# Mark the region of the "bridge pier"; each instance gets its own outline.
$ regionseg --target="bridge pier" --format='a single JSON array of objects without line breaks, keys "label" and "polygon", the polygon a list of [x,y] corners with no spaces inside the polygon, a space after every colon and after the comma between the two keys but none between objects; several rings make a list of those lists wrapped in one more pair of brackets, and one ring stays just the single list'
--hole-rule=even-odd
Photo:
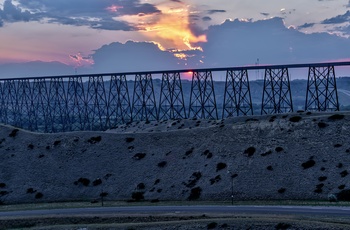
[{"label": "bridge pier", "polygon": [[253,115],[253,111],[251,95],[248,76],[248,71],[245,69],[236,71],[228,70],[226,74],[226,78],[224,98],[223,111],[222,118],[232,117],[234,115],[238,116],[243,115]]},{"label": "bridge pier", "polygon": [[108,124],[110,128],[115,127],[116,125],[130,122],[132,120],[131,113],[131,108],[129,94],[128,87],[126,79],[126,75],[112,75],[111,78],[109,91],[108,102],[108,120],[107,124]]},{"label": "bridge pier", "polygon": [[155,97],[152,79],[152,74],[137,74],[135,77],[133,97],[132,110],[132,121],[144,121],[157,120],[157,110]]},{"label": "bridge pier", "polygon": [[189,118],[212,119],[218,119],[218,115],[216,101],[215,97],[214,86],[212,78],[212,71],[202,71],[204,72],[194,71],[193,74],[192,79],[190,99],[189,112]]},{"label": "bridge pier", "polygon": [[293,112],[293,108],[289,77],[288,68],[276,68],[278,69],[267,68],[266,70],[265,68],[264,84],[262,101],[262,105],[261,114],[265,114],[284,113]]},{"label": "bridge pier", "polygon": [[86,93],[86,104],[87,108],[86,108],[87,130],[105,130],[107,123],[107,108],[108,104],[104,85],[103,76],[94,76],[89,78],[88,85]]},{"label": "bridge pier", "polygon": [[58,77],[55,77],[50,80],[49,90],[48,92],[49,102],[49,106],[50,118],[49,123],[51,127],[52,132],[59,132],[59,131],[63,132],[68,130],[67,125],[68,119],[69,121],[69,117],[67,114],[67,96],[65,90],[63,79]]},{"label": "bridge pier", "polygon": [[174,72],[172,73],[162,73],[162,79],[160,97],[158,115],[158,120],[179,119],[186,119],[186,114],[182,86],[179,72]]},{"label": "bridge pier", "polygon": [[305,111],[339,111],[339,106],[337,90],[336,84],[335,71],[334,66],[329,65],[322,67],[309,67],[307,90],[306,96]]},{"label": "bridge pier", "polygon": [[84,94],[84,86],[82,81],[82,77],[78,76],[72,76],[74,77],[69,77],[68,83],[67,98],[67,117],[69,117],[69,121],[68,125],[70,131],[85,130],[86,130],[86,110]]}]

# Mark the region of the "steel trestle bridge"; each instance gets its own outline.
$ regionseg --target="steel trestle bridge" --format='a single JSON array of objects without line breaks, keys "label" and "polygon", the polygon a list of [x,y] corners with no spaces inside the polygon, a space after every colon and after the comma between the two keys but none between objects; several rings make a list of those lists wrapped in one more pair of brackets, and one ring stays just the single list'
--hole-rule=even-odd
[{"label": "steel trestle bridge", "polygon": [[[253,66],[222,68],[174,70],[170,71],[136,72],[100,74],[22,78],[0,79],[0,122],[33,131],[48,132],[60,132],[84,130],[104,130],[133,121],[145,121],[192,118],[209,119],[217,119],[235,116],[253,115],[253,109],[248,74],[249,70],[265,70],[262,99],[261,114],[269,114],[293,112],[293,108],[289,69],[300,68],[308,68],[308,76],[305,106],[305,111],[338,111],[339,107],[335,71],[336,66],[350,66],[350,62],[334,62],[327,63]],[[222,114],[218,114],[217,102],[215,96],[213,76],[217,72],[226,72],[224,99],[222,103]],[[192,77],[189,103],[186,107],[182,85],[181,76],[185,73],[191,73]],[[154,75],[161,76],[159,100],[156,100],[155,89],[152,79]],[[133,90],[128,87],[127,77],[134,77]]]}]

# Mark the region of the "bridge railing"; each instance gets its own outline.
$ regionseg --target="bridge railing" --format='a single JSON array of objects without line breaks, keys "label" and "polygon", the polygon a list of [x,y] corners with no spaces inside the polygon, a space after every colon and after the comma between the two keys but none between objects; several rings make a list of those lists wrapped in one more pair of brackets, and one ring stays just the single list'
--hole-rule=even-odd
[{"label": "bridge railing", "polygon": [[[143,121],[191,118],[210,119],[218,119],[234,116],[253,115],[253,108],[248,71],[260,69],[265,70],[261,107],[261,114],[285,113],[294,111],[291,94],[289,68],[309,68],[305,106],[305,110],[315,110],[319,111],[334,110],[339,110],[339,106],[335,74],[335,66],[350,66],[350,62],[334,62],[332,63],[323,63],[288,65],[231,67],[227,68],[174,70],[170,71],[137,72],[121,73],[81,75],[38,77],[34,78],[22,78],[0,79],[0,122],[33,131],[48,132],[61,132],[83,130],[104,130],[133,121]],[[219,72],[226,74],[224,98],[218,105],[214,87],[213,76]],[[181,76],[190,74],[191,80],[190,95],[184,95]],[[154,75],[162,79],[160,85],[155,87],[153,81]],[[133,81],[127,80],[133,78]]]}]

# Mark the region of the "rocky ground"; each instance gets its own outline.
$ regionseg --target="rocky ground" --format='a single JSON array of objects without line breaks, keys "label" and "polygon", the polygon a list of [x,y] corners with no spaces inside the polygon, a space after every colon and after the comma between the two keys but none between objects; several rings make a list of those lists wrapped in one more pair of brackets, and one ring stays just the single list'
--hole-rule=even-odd
[{"label": "rocky ground", "polygon": [[155,202],[166,200],[230,200],[232,193],[235,200],[305,200],[325,200],[333,196],[346,194],[350,186],[349,178],[350,166],[350,113],[316,113],[304,112],[300,113],[233,118],[213,121],[191,119],[174,121],[154,122],[140,122],[120,126],[105,132],[80,132],[49,134],[33,133],[3,125],[0,128],[0,200],[2,204],[68,201],[95,201],[102,197],[106,200],[126,200],[133,201],[148,200]]}]

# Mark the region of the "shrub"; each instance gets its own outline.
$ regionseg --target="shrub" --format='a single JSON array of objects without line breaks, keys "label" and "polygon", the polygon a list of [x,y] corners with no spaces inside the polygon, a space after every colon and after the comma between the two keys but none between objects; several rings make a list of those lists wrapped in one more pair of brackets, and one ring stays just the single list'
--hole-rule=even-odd
[{"label": "shrub", "polygon": [[340,191],[337,195],[337,199],[340,201],[350,201],[350,189],[348,189]]},{"label": "shrub", "polygon": [[338,168],[342,168],[343,166],[342,162],[341,164],[340,162],[337,166]]},{"label": "shrub", "polygon": [[97,186],[101,184],[102,184],[102,180],[98,178],[99,179],[94,180],[93,182],[93,186]]},{"label": "shrub", "polygon": [[26,147],[29,149],[34,149],[34,145],[32,144],[30,144]]},{"label": "shrub", "polygon": [[32,194],[36,192],[37,191],[32,188],[28,188],[27,191],[28,194]]},{"label": "shrub", "polygon": [[144,200],[144,192],[133,192],[132,195],[132,199],[136,201]]},{"label": "shrub", "polygon": [[341,177],[346,177],[348,174],[347,170],[345,170],[340,173]]},{"label": "shrub", "polygon": [[200,198],[202,190],[200,187],[194,187],[196,188],[192,188],[191,190],[190,197],[189,195],[188,200],[196,200]]},{"label": "shrub", "polygon": [[315,165],[315,161],[311,159],[307,161],[303,163],[302,162],[302,166],[305,170],[306,169],[313,167]]},{"label": "shrub", "polygon": [[268,169],[266,170],[273,171],[273,167],[271,165],[266,168]]},{"label": "shrub", "polygon": [[294,116],[290,118],[289,121],[292,122],[298,122],[303,118],[300,116]]},{"label": "shrub", "polygon": [[0,191],[0,196],[4,196],[10,193],[7,191]]},{"label": "shrub", "polygon": [[56,140],[53,144],[55,146],[59,145],[61,142],[60,140]]},{"label": "shrub", "polygon": [[287,190],[284,188],[280,188],[278,191],[278,193],[282,194]]},{"label": "shrub", "polygon": [[97,137],[92,137],[87,141],[91,144],[94,144],[99,142],[103,139],[102,138],[101,136],[95,136]]},{"label": "shrub", "polygon": [[216,228],[218,224],[216,222],[212,222],[207,225],[207,229],[212,229]]},{"label": "shrub", "polygon": [[314,190],[315,193],[319,194],[323,192],[322,188],[318,188]]},{"label": "shrub", "polygon": [[162,189],[157,189],[157,192],[160,193],[162,192]]},{"label": "shrub", "polygon": [[158,203],[159,201],[159,199],[153,199],[152,198],[151,203]]},{"label": "shrub", "polygon": [[345,187],[344,183],[343,185],[338,186],[338,189],[342,190],[342,189],[346,188]]},{"label": "shrub", "polygon": [[322,182],[323,181],[327,180],[327,177],[326,176],[322,176],[317,179]]},{"label": "shrub", "polygon": [[309,111],[309,112],[306,113],[306,115],[311,115],[313,113]]},{"label": "shrub", "polygon": [[158,167],[163,168],[167,165],[167,162],[165,161],[161,161],[163,162],[158,163]]},{"label": "shrub", "polygon": [[276,116],[272,116],[269,120],[269,122],[274,122],[277,117]]},{"label": "shrub", "polygon": [[79,178],[77,182],[73,183],[76,185],[79,183],[80,183],[85,186],[88,186],[90,184],[90,180],[86,178]]},{"label": "shrub", "polygon": [[334,147],[337,148],[342,147],[342,144],[335,144]]},{"label": "shrub", "polygon": [[146,155],[146,153],[138,153],[134,155],[133,158],[133,159],[138,160],[139,160],[143,159]]},{"label": "shrub", "polygon": [[221,176],[219,175],[218,175],[214,178],[210,179],[210,184],[212,185],[220,181],[221,180]]},{"label": "shrub", "polygon": [[124,139],[126,140],[125,141],[128,143],[133,142],[135,139],[136,138],[128,137]]},{"label": "shrub", "polygon": [[144,183],[140,183],[137,185],[137,189],[141,190],[145,189],[145,184]]},{"label": "shrub", "polygon": [[205,155],[208,159],[212,158],[213,154],[208,150],[205,150],[203,154],[201,155]]},{"label": "shrub", "polygon": [[221,162],[217,164],[216,170],[217,172],[221,170],[226,168],[227,167],[226,163],[223,163]]},{"label": "shrub", "polygon": [[19,130],[20,129],[16,129],[12,130],[12,131],[9,135],[9,137],[16,137]]},{"label": "shrub", "polygon": [[254,156],[252,155],[254,154],[256,150],[255,147],[251,147],[247,148],[244,152],[245,155],[246,153],[248,157]]},{"label": "shrub", "polygon": [[37,199],[41,199],[43,196],[44,195],[40,192],[38,192],[37,194],[36,192],[35,198]]},{"label": "shrub", "polygon": [[187,182],[189,183],[182,183],[186,185],[186,187],[187,187],[191,188],[195,186],[198,181],[201,177],[202,176],[201,172],[197,171],[199,172],[194,172],[191,176],[189,181]]},{"label": "shrub", "polygon": [[100,195],[100,197],[104,197],[108,196],[108,193],[106,192],[101,192]]},{"label": "shrub", "polygon": [[321,183],[315,186],[317,187],[315,188],[320,189],[324,187],[324,185],[325,184]]},{"label": "shrub", "polygon": [[323,122],[319,122],[318,125],[319,128],[324,128],[328,126],[329,125]]},{"label": "shrub", "polygon": [[190,150],[186,151],[185,155],[188,156],[193,153],[194,148],[192,147]]},{"label": "shrub", "polygon": [[6,186],[6,184],[4,183],[0,183],[0,188],[5,188]]},{"label": "shrub", "polygon": [[232,179],[237,177],[239,175],[237,174],[232,174],[231,177]]},{"label": "shrub", "polygon": [[334,120],[332,121],[338,120],[342,120],[345,116],[341,114],[335,114],[327,118],[330,120]]},{"label": "shrub", "polygon": [[322,166],[320,170],[323,171],[326,169],[323,167]]},{"label": "shrub", "polygon": [[282,152],[284,149],[281,147],[276,147],[275,150],[277,152]]},{"label": "shrub", "polygon": [[290,228],[292,226],[290,224],[282,223],[278,223],[275,227],[276,230],[282,230]]},{"label": "shrub", "polygon": [[160,179],[156,179],[158,180],[155,180],[154,185],[158,185],[156,184],[160,183]]}]

